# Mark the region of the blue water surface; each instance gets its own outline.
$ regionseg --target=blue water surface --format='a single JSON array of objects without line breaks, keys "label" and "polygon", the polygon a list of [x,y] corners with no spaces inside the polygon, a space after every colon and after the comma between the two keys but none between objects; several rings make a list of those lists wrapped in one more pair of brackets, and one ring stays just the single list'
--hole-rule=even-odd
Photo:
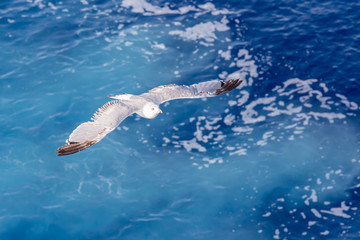
[{"label": "blue water surface", "polygon": [[[82,0],[1,0],[0,5],[0,107],[0,239],[227,239],[359,239],[360,235],[360,126],[359,121],[360,107],[360,1],[244,1]],[[152,120],[131,116],[99,143],[79,153],[65,157],[58,157],[55,151],[79,124],[89,120],[96,110],[109,100],[108,94],[128,93],[139,94],[159,85],[170,84],[190,84],[211,80],[225,80],[232,78],[244,78],[244,83],[233,91],[215,98],[177,100],[162,105],[163,114]]]}]

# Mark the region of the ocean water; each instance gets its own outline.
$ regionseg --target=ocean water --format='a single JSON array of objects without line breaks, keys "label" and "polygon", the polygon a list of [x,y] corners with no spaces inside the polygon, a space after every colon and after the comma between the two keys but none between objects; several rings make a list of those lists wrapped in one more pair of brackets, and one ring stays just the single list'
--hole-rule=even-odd
[{"label": "ocean water", "polygon": [[[359,120],[360,108],[360,3],[356,1],[252,1],[74,0],[1,0],[0,8],[0,239],[113,239],[360,239],[360,125]],[[131,116],[99,143],[79,153],[65,157],[58,157],[55,151],[79,124],[89,120],[97,108],[109,100],[107,94],[126,93],[139,94],[161,84],[191,84],[209,80],[243,78],[245,82],[233,91],[217,98],[177,100],[162,105],[163,114],[152,120]]]}]

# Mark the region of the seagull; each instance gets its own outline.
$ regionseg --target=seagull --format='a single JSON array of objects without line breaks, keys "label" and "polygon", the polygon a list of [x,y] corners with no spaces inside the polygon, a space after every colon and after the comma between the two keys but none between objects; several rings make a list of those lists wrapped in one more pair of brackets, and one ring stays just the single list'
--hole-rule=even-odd
[{"label": "seagull", "polygon": [[241,84],[243,80],[237,79],[231,79],[224,82],[216,80],[208,81],[195,84],[189,86],[172,84],[159,86],[149,91],[140,95],[125,94],[109,95],[110,98],[117,99],[108,102],[101,107],[93,116],[90,121],[82,123],[72,132],[67,140],[65,145],[57,149],[58,156],[68,155],[76,153],[85,149],[95,144],[101,140],[109,133],[115,129],[121,122],[129,116],[135,113],[145,118],[152,119],[163,111],[158,106],[167,101],[176,99],[193,98],[213,97],[231,91]]}]

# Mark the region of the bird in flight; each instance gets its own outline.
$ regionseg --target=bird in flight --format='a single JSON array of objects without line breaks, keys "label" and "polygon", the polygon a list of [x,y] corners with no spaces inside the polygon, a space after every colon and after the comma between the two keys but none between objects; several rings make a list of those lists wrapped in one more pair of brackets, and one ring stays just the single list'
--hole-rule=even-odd
[{"label": "bird in flight", "polygon": [[199,83],[188,86],[184,85],[177,85],[173,84],[160,86],[140,95],[125,94],[113,95],[108,96],[116,100],[109,101],[98,110],[91,119],[92,121],[85,122],[81,124],[72,132],[67,140],[65,145],[57,149],[58,156],[68,155],[76,153],[85,149],[95,144],[101,140],[109,133],[115,129],[121,122],[131,114],[136,113],[142,117],[150,119],[155,118],[158,114],[162,112],[158,105],[165,102],[176,99],[212,97],[231,91],[242,83],[242,80],[236,79],[231,79],[224,82],[216,80]]}]

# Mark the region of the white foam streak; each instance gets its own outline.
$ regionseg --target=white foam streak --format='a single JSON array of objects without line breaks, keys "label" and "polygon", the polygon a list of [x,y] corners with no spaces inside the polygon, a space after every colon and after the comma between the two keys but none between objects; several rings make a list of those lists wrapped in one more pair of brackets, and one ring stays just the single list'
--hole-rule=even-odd
[{"label": "white foam streak", "polygon": [[248,126],[243,126],[245,127],[233,127],[232,130],[234,133],[234,135],[239,135],[243,133],[246,134],[251,134],[253,130],[254,129]]},{"label": "white foam streak", "polygon": [[[237,56],[234,60],[236,61],[231,62],[230,67],[235,67],[235,66],[239,69],[226,76],[227,79],[239,78],[244,80],[244,81],[241,85],[241,87],[252,86],[254,81],[255,80],[253,79],[258,77],[258,67],[253,59],[253,56],[248,53],[250,52],[246,49],[240,49],[237,54]],[[222,50],[221,52],[220,50],[219,54],[223,54]]]},{"label": "white foam streak", "polygon": [[280,109],[276,107],[275,108],[275,103],[272,103],[271,105],[264,107],[264,110],[269,111],[271,112],[267,114],[267,115],[272,117],[277,116],[282,114],[291,115],[295,113],[299,113],[302,111],[302,107],[301,106],[295,107],[294,108],[294,104],[290,104],[285,108],[287,109]]},{"label": "white foam streak", "polygon": [[229,114],[225,116],[224,120],[223,120],[226,125],[231,126],[234,122],[235,124],[235,120],[236,116],[232,114]]},{"label": "white foam streak", "polygon": [[206,152],[206,148],[200,145],[196,140],[196,138],[192,138],[194,139],[188,140],[180,141],[180,144],[187,150],[185,151],[191,152],[193,148],[194,149],[198,150],[200,152]]},{"label": "white foam streak", "polygon": [[132,12],[137,13],[142,13],[145,15],[153,15],[172,14],[179,14],[180,12],[175,10],[171,10],[168,6],[163,7],[159,7],[151,4],[144,0],[123,0],[122,5],[122,7],[128,8],[132,8]]},{"label": "white foam streak", "polygon": [[304,203],[308,206],[309,206],[310,202],[311,199],[312,201],[312,202],[316,203],[318,200],[318,196],[317,198],[316,191],[313,189],[311,189],[311,195],[305,199]]},{"label": "white foam streak", "polygon": [[216,16],[217,15],[223,14],[222,15],[233,13],[231,12],[230,11],[226,9],[220,10],[216,9],[215,5],[209,2],[201,5],[199,5],[197,6],[203,10],[205,10],[205,13],[210,12],[211,12],[211,14]]},{"label": "white foam streak", "polygon": [[[127,8],[131,8],[131,11],[135,13],[141,13],[145,16],[161,15],[170,14],[175,14],[182,15],[191,12],[196,12],[195,17],[198,17],[205,14],[210,13],[215,16],[218,15],[222,15],[231,14],[232,12],[226,9],[222,9],[220,10],[216,8],[214,4],[210,3],[201,4],[197,6],[188,5],[188,6],[181,7],[177,9],[175,7],[171,9],[165,3],[165,6],[161,7],[152,4],[144,0],[123,0],[122,7]],[[82,0],[80,1],[86,1]]]},{"label": "white foam streak", "polygon": [[320,210],[320,212],[332,215],[339,217],[348,218],[352,217],[351,216],[345,213],[344,212],[344,211],[348,211],[350,207],[348,205],[347,207],[344,201],[342,203],[341,201],[341,206],[337,208],[331,208],[330,211],[326,210]]},{"label": "white foam streak", "polygon": [[262,137],[262,140],[259,140],[256,144],[260,146],[265,146],[267,144],[267,140],[273,135],[274,131],[268,131],[264,133]]},{"label": "white foam streak", "polygon": [[240,148],[237,150],[229,153],[230,156],[236,155],[238,156],[247,155],[247,149],[243,148]]},{"label": "white foam streak", "polygon": [[342,103],[351,110],[357,110],[359,109],[358,105],[354,102],[350,102],[345,96],[337,93],[336,95],[335,93],[336,97],[337,97],[341,99],[341,103]]},{"label": "white foam streak", "polygon": [[259,115],[257,111],[254,108],[258,106],[259,105],[267,105],[275,101],[276,97],[271,97],[265,98],[267,97],[263,98],[260,98],[252,102],[246,106],[246,110],[240,113],[245,124],[251,124],[263,121],[267,118],[266,117],[262,115],[258,116]]},{"label": "white foam streak", "polygon": [[221,21],[217,21],[201,23],[197,24],[192,27],[189,27],[184,30],[178,30],[170,31],[169,34],[172,35],[177,35],[186,41],[196,41],[203,40],[207,43],[211,43],[215,41],[217,39],[216,32],[222,32],[226,31],[230,29],[227,25],[228,21],[224,16]]},{"label": "white foam streak", "polygon": [[319,118],[324,118],[329,119],[327,120],[331,123],[334,123],[334,119],[344,119],[346,116],[344,114],[340,113],[325,113],[313,112],[309,112],[309,115],[314,117],[316,119],[314,120],[319,120]]},{"label": "white foam streak", "polygon": [[248,50],[244,49],[240,49],[238,53],[238,57],[242,59],[237,60],[236,65],[237,67],[242,68],[248,71],[251,77],[255,78],[258,77],[257,66],[254,60],[250,60],[252,57],[253,56],[249,54]]}]

